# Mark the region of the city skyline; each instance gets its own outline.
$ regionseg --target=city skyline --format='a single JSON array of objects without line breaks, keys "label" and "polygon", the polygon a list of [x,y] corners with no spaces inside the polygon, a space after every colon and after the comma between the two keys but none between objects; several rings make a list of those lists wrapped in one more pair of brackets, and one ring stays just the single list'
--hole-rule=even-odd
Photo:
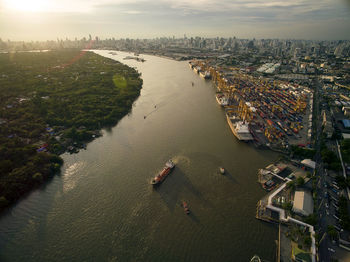
[{"label": "city skyline", "polygon": [[328,0],[318,1],[263,1],[259,0],[249,1],[215,1],[209,0],[193,1],[183,0],[179,1],[167,0],[160,0],[151,2],[140,0],[126,1],[96,0],[84,1],[79,0],[71,1],[50,1],[34,0],[30,1],[16,0],[0,0],[0,22],[2,26],[0,30],[0,37],[4,40],[26,41],[37,40],[53,40],[57,38],[82,38],[90,34],[102,38],[150,38],[176,36],[181,38],[185,34],[189,36],[214,37],[263,38],[326,40],[345,40],[350,39],[350,34],[348,29],[350,25],[350,6],[349,1],[342,0],[332,1]]}]

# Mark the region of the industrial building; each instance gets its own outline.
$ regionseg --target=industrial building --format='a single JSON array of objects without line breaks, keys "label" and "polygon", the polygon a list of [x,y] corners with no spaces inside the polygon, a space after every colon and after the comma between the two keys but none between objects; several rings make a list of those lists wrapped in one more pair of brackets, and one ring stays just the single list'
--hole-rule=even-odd
[{"label": "industrial building", "polygon": [[301,164],[307,168],[314,169],[315,169],[316,165],[316,162],[311,160],[312,159],[305,159],[301,161]]},{"label": "industrial building", "polygon": [[294,195],[294,199],[293,206],[292,210],[296,213],[300,215],[307,216],[313,213],[313,201],[311,193],[310,193],[307,191],[296,191]]}]

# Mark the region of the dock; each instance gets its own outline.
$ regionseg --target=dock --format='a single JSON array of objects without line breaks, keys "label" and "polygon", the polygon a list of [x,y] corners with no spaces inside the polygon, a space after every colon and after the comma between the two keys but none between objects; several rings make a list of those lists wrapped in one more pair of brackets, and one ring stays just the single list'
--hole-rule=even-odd
[{"label": "dock", "polygon": [[190,67],[195,73],[204,72],[210,77],[218,91],[228,98],[229,103],[226,107],[239,119],[245,123],[249,123],[250,131],[254,140],[256,145],[266,145],[274,150],[284,152],[289,145],[301,145],[306,146],[310,145],[311,137],[313,101],[313,91],[307,87],[285,81],[259,77],[258,78],[235,69],[229,69],[212,64],[206,60],[193,60],[188,63]]}]

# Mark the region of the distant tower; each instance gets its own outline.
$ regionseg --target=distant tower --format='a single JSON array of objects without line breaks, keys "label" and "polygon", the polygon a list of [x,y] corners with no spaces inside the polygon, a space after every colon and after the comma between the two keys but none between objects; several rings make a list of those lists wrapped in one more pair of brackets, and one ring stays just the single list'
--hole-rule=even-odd
[{"label": "distant tower", "polygon": [[301,53],[301,48],[295,48],[294,53],[294,59],[298,59],[296,58],[300,57]]}]

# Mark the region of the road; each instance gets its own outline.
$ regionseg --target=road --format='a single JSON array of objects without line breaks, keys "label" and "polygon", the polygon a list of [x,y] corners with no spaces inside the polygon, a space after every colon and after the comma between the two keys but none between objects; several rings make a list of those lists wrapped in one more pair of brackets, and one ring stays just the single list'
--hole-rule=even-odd
[{"label": "road", "polygon": [[316,164],[316,168],[315,170],[317,178],[317,205],[318,221],[317,232],[320,236],[321,240],[318,251],[319,261],[330,261],[331,255],[328,250],[329,244],[329,238],[326,233],[328,224],[327,213],[325,205],[328,204],[327,192],[327,188],[325,188],[325,184],[326,180],[325,175],[321,154],[321,145],[322,123],[322,118],[320,110],[321,98],[320,93],[320,89],[322,85],[319,80],[315,77],[314,84],[315,89],[314,96],[314,129],[316,130],[315,137],[315,147],[316,153],[315,158]]},{"label": "road", "polygon": [[338,221],[334,216],[336,213],[336,205],[338,198],[338,194],[332,190],[334,189],[332,185],[334,182],[334,178],[330,176],[330,175],[324,167],[322,160],[321,151],[322,120],[321,111],[322,99],[320,94],[320,90],[323,84],[317,79],[315,79],[314,85],[315,87],[314,98],[314,107],[315,127],[316,131],[315,138],[315,148],[316,152],[315,159],[316,163],[317,189],[317,209],[318,219],[317,232],[320,237],[320,241],[318,251],[319,261],[323,261],[326,262],[335,259],[335,254],[332,250],[336,249],[336,243],[332,242],[327,233],[327,229],[328,225],[338,225]]}]

